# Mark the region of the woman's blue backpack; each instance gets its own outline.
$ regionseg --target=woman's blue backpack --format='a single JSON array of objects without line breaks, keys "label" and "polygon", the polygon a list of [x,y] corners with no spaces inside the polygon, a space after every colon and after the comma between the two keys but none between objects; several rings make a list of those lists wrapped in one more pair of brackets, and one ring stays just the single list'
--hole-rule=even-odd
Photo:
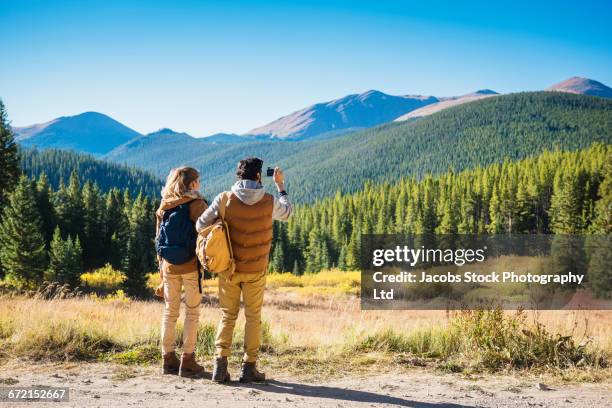
[{"label": "woman's blue backpack", "polygon": [[168,262],[175,265],[186,263],[195,256],[197,234],[194,223],[191,221],[189,207],[191,201],[165,211],[161,222],[158,236],[156,242],[156,250],[159,255]]}]

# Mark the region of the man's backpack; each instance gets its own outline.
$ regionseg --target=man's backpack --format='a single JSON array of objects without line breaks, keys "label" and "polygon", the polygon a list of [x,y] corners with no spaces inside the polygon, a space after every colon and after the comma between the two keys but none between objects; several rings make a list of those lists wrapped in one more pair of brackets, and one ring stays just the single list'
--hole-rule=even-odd
[{"label": "man's backpack", "polygon": [[230,193],[225,191],[221,198],[219,209],[219,218],[211,225],[202,230],[198,235],[196,253],[201,263],[209,272],[221,275],[230,280],[235,270],[235,264],[228,225],[225,220],[225,211]]},{"label": "man's backpack", "polygon": [[156,251],[163,259],[172,264],[177,265],[185,263],[191,260],[195,254],[197,237],[197,233],[193,222],[190,217],[189,205],[191,201],[165,211],[161,222],[158,236],[156,240]]}]

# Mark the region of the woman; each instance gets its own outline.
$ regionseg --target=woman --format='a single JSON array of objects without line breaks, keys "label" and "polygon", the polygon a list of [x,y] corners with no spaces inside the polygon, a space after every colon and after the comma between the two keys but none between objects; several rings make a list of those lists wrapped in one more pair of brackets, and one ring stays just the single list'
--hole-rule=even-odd
[{"label": "woman", "polygon": [[[201,375],[205,369],[195,361],[195,350],[201,298],[199,267],[195,252],[195,240],[197,235],[195,231],[194,223],[207,207],[207,203],[199,193],[200,179],[198,171],[190,167],[182,167],[171,170],[161,193],[162,197],[160,206],[156,213],[157,222],[156,243],[161,281],[159,292],[163,292],[165,304],[161,332],[163,362],[161,371],[165,374],[177,374],[190,377]],[[183,335],[183,351],[180,363],[175,352],[175,329],[181,302],[181,288],[185,293],[185,315]]]}]

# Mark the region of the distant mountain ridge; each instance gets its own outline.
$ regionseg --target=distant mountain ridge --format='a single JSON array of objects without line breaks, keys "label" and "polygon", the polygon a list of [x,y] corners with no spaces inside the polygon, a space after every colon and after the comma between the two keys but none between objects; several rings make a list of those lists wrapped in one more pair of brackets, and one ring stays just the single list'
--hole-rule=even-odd
[{"label": "distant mountain ridge", "polygon": [[[353,94],[328,102],[318,103],[280,118],[266,125],[254,129],[242,135],[220,133],[198,139],[188,134],[164,128],[145,136],[102,113],[86,112],[78,115],[61,117],[45,123],[24,127],[14,127],[18,142],[27,147],[67,149],[107,157],[123,157],[123,151],[137,147],[139,151],[145,151],[139,148],[146,145],[153,150],[161,152],[164,146],[170,149],[186,149],[192,147],[198,151],[202,146],[215,151],[221,148],[232,149],[234,144],[247,144],[255,142],[273,141],[328,140],[343,137],[347,134],[393,121],[414,120],[459,105],[499,95],[490,89],[484,89],[466,95],[449,97],[442,97],[413,95],[395,96],[372,90],[359,94]],[[612,98],[612,89],[601,83],[587,78],[574,77],[550,87],[546,90]],[[191,156],[192,152],[186,152],[187,156]],[[154,142],[161,145],[154,147]]]},{"label": "distant mountain ridge", "polygon": [[426,105],[438,102],[438,98],[431,96],[412,95],[398,96],[389,95],[374,89],[360,94],[353,94],[328,102],[318,103],[280,118],[266,125],[253,129],[244,135],[264,135],[284,139],[304,139],[328,132],[346,129],[356,129],[367,128],[391,121],[401,115]]},{"label": "distant mountain ridge", "polygon": [[548,91],[554,91],[563,92],[608,98],[612,98],[612,88],[605,85],[600,82],[587,78],[579,77],[572,77],[568,79],[558,83],[546,89]]},{"label": "distant mountain ridge", "polygon": [[434,113],[450,107],[498,95],[498,93],[489,89],[484,89],[475,92],[460,96],[452,97],[440,97],[438,102],[434,103],[407,113],[395,119],[395,121],[403,121],[411,119],[430,115]]},{"label": "distant mountain ridge", "polygon": [[85,112],[77,115],[61,117],[42,124],[24,127],[13,127],[17,141],[24,146],[42,148],[55,148],[83,152],[98,155],[105,154],[117,146],[142,135],[141,134],[104,114],[96,112]]},{"label": "distant mountain ridge", "polygon": [[[361,189],[367,180],[374,182],[390,182],[402,176],[420,177],[445,171],[450,167],[457,171],[475,166],[523,158],[540,152],[544,149],[557,149],[572,150],[589,146],[594,142],[612,143],[611,115],[612,100],[568,93],[536,92],[501,95],[455,106],[415,120],[389,123],[327,139],[317,137],[299,141],[268,139],[229,144],[209,143],[202,139],[193,139],[195,143],[186,146],[184,142],[163,144],[151,137],[148,144],[137,144],[133,141],[105,156],[106,159],[150,170],[160,176],[165,176],[170,168],[180,165],[188,165],[200,169],[203,189],[208,199],[227,188],[235,179],[235,168],[237,161],[247,156],[262,157],[265,166],[282,166],[288,178],[287,188],[296,202],[312,202],[319,198],[333,195],[338,191],[348,192]],[[269,189],[273,183],[266,177],[263,182]]]}]

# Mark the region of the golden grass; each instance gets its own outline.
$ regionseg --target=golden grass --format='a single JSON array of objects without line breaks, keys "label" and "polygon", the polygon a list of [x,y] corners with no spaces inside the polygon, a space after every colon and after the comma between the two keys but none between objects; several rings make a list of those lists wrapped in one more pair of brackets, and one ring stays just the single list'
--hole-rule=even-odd
[{"label": "golden grass", "polygon": [[[262,360],[270,367],[303,376],[331,375],[372,370],[403,368],[421,363],[452,367],[453,363],[439,353],[449,344],[449,330],[457,319],[445,311],[361,311],[358,298],[351,293],[359,289],[359,274],[355,272],[328,271],[320,274],[297,277],[287,274],[269,274],[263,314],[265,337]],[[61,300],[49,300],[26,298],[0,298],[0,345],[6,356],[59,360],[110,359],[127,363],[154,362],[158,355],[159,334],[163,305],[160,301],[133,301],[119,297],[104,298],[81,297]],[[527,323],[539,322],[552,334],[571,335],[576,345],[585,344],[598,355],[610,360],[612,356],[612,311],[544,311],[526,313]],[[211,339],[220,314],[216,306],[216,280],[206,280],[205,295],[200,319],[201,331],[198,352],[208,357],[212,351]],[[242,314],[237,325],[235,359],[239,359],[243,320]],[[571,378],[594,379],[601,375],[584,375],[584,369]],[[397,346],[388,348],[389,341]]]}]

